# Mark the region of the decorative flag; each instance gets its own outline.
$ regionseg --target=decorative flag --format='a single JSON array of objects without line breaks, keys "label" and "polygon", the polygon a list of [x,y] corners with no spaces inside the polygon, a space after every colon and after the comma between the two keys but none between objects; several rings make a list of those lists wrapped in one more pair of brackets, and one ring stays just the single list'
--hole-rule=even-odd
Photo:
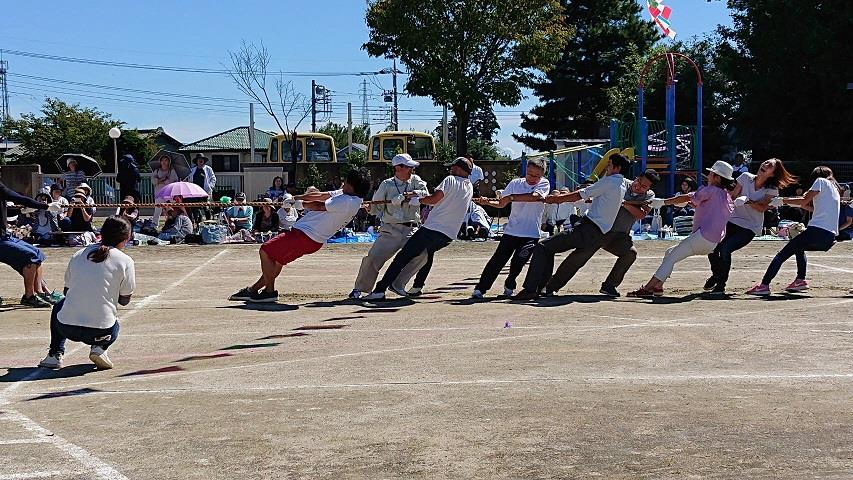
[{"label": "decorative flag", "polygon": [[675,39],[677,33],[672,29],[670,20],[671,8],[663,4],[664,0],[647,0],[647,6],[652,18],[667,37]]}]

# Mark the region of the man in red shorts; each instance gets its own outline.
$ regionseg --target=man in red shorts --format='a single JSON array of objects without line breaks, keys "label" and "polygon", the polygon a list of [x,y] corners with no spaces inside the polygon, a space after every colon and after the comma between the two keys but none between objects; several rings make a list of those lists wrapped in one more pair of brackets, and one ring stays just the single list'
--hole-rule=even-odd
[{"label": "man in red shorts", "polygon": [[358,171],[350,171],[341,189],[327,192],[307,193],[292,198],[302,202],[307,213],[294,224],[291,230],[283,233],[264,243],[260,249],[261,277],[252,285],[242,289],[228,299],[246,301],[254,303],[268,303],[277,301],[278,293],[275,289],[275,281],[284,266],[302,256],[318,251],[324,243],[348,223],[361,207],[364,198],[369,192],[370,184],[366,177]]}]

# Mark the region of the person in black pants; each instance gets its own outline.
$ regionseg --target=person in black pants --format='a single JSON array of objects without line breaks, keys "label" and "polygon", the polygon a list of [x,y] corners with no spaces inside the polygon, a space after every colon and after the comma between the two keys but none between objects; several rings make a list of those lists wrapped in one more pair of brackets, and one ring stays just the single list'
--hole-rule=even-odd
[{"label": "person in black pants", "polygon": [[493,255],[487,263],[471,296],[476,299],[482,298],[495,281],[503,267],[510,261],[510,271],[504,283],[503,296],[508,297],[512,295],[516,285],[516,280],[538,242],[540,237],[539,221],[545,207],[544,200],[550,189],[549,180],[543,179],[545,172],[544,162],[536,158],[528,160],[525,176],[511,181],[503,191],[503,196],[498,200],[484,199],[480,198],[475,201],[482,205],[488,205],[501,209],[512,202],[513,206],[506,228]]},{"label": "person in black pants", "polygon": [[[425,254],[433,253],[449,245],[455,236],[464,218],[473,195],[473,189],[468,178],[471,172],[471,162],[463,157],[458,157],[450,167],[450,175],[443,180],[432,195],[419,198],[412,192],[405,196],[415,198],[420,204],[435,205],[423,226],[416,231],[397,254],[383,276],[377,283],[371,294],[361,297],[365,300],[383,300],[387,290],[409,262]],[[407,296],[407,292],[394,290],[398,295]]]}]

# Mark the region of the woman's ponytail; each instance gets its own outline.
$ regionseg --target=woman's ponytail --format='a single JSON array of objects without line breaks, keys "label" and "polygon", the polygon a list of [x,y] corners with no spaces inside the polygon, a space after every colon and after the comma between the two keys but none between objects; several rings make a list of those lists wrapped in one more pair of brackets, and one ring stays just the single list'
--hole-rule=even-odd
[{"label": "woman's ponytail", "polygon": [[96,263],[100,263],[104,261],[109,257],[110,249],[129,239],[131,234],[131,225],[125,218],[116,216],[110,216],[105,221],[101,229],[101,243],[99,247],[88,254],[87,258]]}]

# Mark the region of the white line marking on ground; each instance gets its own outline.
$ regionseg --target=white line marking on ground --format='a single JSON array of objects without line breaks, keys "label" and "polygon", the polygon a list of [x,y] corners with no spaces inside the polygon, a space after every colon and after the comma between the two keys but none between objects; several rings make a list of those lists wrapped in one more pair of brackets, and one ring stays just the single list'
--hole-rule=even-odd
[{"label": "white line marking on ground", "polygon": [[32,438],[21,439],[5,440],[0,440],[0,445],[6,445],[27,444],[48,443],[50,440],[44,437],[36,437]]},{"label": "white line marking on ground", "polygon": [[94,471],[97,477],[106,480],[129,480],[107,463],[99,459],[84,449],[66,440],[43,427],[28,417],[14,410],[6,410],[4,416],[18,423],[19,425],[39,438],[47,438],[48,442],[63,452],[77,460],[82,466],[88,470]]},{"label": "white line marking on ground", "polygon": [[826,269],[833,271],[841,272],[846,273],[853,273],[853,270],[846,269],[838,267],[835,267],[819,264],[812,261],[809,261],[809,265],[811,265]]},{"label": "white line marking on ground", "polygon": [[52,471],[44,471],[30,472],[11,474],[0,474],[0,480],[21,480],[43,478],[60,477],[68,477],[72,475],[80,474],[85,472],[74,470],[66,470],[62,471],[58,470]]},{"label": "white line marking on ground", "polygon": [[[6,410],[4,417],[10,417],[17,422],[27,430],[41,436],[50,436],[50,443],[75,459],[87,469],[94,470],[98,478],[109,480],[126,480],[128,479],[111,466],[93,455],[86,450],[54,434],[37,423],[19,412],[12,410]],[[212,257],[186,274],[181,278],[159,292],[138,302],[134,308],[122,315],[124,320],[145,308],[152,302],[164,294],[176,288],[186,280],[196,274],[203,268],[220,257],[228,250],[223,250]],[[29,375],[0,391],[0,406],[10,403],[7,398],[25,382],[32,380],[40,375],[42,369],[36,368]],[[79,344],[69,354],[82,348],[84,344]]]}]

